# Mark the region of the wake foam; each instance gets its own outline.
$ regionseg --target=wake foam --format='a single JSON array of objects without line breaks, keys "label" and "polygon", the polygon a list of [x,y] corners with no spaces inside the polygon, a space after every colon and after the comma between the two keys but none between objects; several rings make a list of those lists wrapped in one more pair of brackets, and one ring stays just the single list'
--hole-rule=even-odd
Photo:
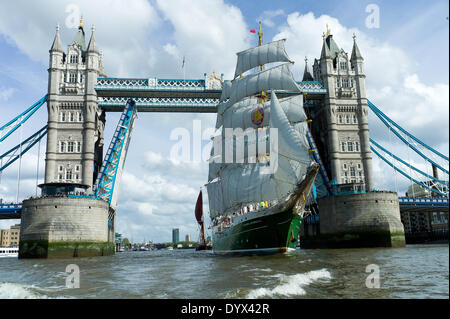
[{"label": "wake foam", "polygon": [[31,286],[14,283],[0,283],[0,299],[45,299],[50,298],[44,294],[39,292],[39,288],[35,286]]},{"label": "wake foam", "polygon": [[259,288],[251,290],[250,291],[246,297],[250,299],[263,298],[261,297],[269,298],[278,296],[287,297],[302,295],[306,295],[305,287],[309,285],[315,281],[323,279],[327,280],[331,279],[331,275],[326,269],[322,269],[301,274],[289,275],[290,276],[282,275],[276,275],[281,279],[278,285],[271,289],[267,288]]}]

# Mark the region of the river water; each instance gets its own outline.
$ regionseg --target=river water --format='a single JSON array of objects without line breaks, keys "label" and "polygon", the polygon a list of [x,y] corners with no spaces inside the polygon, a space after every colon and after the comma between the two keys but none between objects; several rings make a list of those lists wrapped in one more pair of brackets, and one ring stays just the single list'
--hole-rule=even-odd
[{"label": "river water", "polygon": [[[198,252],[194,250],[159,250],[144,252],[122,252],[113,256],[55,260],[0,258],[0,298],[208,298],[398,298],[449,298],[449,244],[435,245],[409,245],[405,248],[335,249],[323,250],[299,250],[290,253],[266,256],[250,256],[230,257],[218,256],[206,251]],[[67,288],[66,279],[69,274],[65,272],[68,264],[76,264],[80,271],[80,288]],[[376,276],[375,267],[379,270],[379,289],[371,276]],[[367,285],[376,287],[368,289]]]}]

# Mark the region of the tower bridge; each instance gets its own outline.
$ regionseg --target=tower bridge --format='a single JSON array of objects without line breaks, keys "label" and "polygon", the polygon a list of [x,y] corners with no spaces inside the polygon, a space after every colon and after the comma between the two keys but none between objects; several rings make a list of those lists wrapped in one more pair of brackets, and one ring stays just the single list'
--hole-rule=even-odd
[{"label": "tower bridge", "polygon": [[[62,257],[113,254],[117,198],[120,180],[137,112],[181,112],[216,113],[225,80],[215,72],[200,79],[160,79],[156,77],[141,79],[107,77],[96,41],[94,28],[87,46],[84,29],[81,25],[72,43],[64,51],[58,28],[50,51],[48,92],[44,97],[17,117],[0,127],[0,143],[22,125],[46,102],[49,122],[38,132],[13,149],[0,155],[0,173],[47,135],[45,180],[41,186],[42,196],[25,200],[21,203],[0,204],[0,218],[22,218],[20,257]],[[296,82],[304,95],[304,107],[311,121],[308,137],[314,158],[320,165],[320,173],[316,179],[314,192],[320,215],[313,209],[312,216],[305,216],[304,242],[306,246],[323,245],[331,248],[335,243],[324,242],[315,226],[320,219],[320,233],[326,237],[346,235],[366,239],[365,246],[389,246],[404,245],[403,227],[400,221],[400,211],[419,209],[448,211],[448,158],[434,150],[397,125],[366,98],[364,60],[354,39],[351,55],[338,47],[330,33],[324,36],[320,57],[314,60],[312,75],[306,60],[303,80]],[[446,175],[447,179],[421,174],[433,182],[428,184],[410,176],[397,164],[398,157],[385,149],[369,137],[368,114],[372,110],[390,130],[400,129],[398,135],[405,144],[422,154],[425,160]],[[398,198],[395,192],[377,192],[374,188],[372,166],[372,154],[376,154],[394,169],[437,196],[429,198]],[[105,155],[103,134],[107,112],[122,112],[121,118]],[[367,237],[367,229],[374,229],[384,237]],[[433,151],[441,160],[440,164],[422,150]],[[278,91],[280,98],[293,93]],[[353,241],[346,244],[356,246]]]}]

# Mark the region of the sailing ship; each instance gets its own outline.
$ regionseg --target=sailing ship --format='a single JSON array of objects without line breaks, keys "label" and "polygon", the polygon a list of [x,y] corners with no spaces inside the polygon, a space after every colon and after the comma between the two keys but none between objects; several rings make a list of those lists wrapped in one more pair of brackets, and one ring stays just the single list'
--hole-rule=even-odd
[{"label": "sailing ship", "polygon": [[[295,250],[303,213],[310,194],[318,169],[307,139],[308,122],[303,107],[303,96],[294,79],[290,68],[292,63],[285,50],[285,39],[262,45],[262,34],[260,25],[258,46],[238,53],[234,80],[224,82],[218,110],[215,134],[209,162],[209,173],[207,187],[212,231],[213,251],[218,254],[273,253]],[[273,67],[264,69],[269,62]]]}]

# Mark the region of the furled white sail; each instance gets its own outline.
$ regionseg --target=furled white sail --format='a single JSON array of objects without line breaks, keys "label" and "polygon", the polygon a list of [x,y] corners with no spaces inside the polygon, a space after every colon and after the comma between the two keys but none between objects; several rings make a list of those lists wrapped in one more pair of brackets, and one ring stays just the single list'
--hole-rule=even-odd
[{"label": "furled white sail", "polygon": [[280,65],[255,74],[250,74],[242,78],[237,79],[232,83],[231,92],[229,103],[233,104],[246,97],[261,93],[261,91],[276,90],[285,90],[296,93],[300,93],[301,92],[293,77],[290,67],[290,63],[285,63]]},{"label": "furled white sail", "polygon": [[241,74],[249,70],[258,66],[263,65],[267,63],[278,62],[290,62],[289,58],[285,50],[284,44],[286,39],[282,39],[253,48],[237,53],[238,57],[237,64],[235,72],[235,78]]},{"label": "furled white sail", "polygon": [[220,99],[221,102],[227,100],[230,96],[231,92],[231,88],[232,84],[231,81],[224,81],[222,85],[222,93]]},{"label": "furled white sail", "polygon": [[[264,126],[268,126],[270,117],[270,101],[263,103],[258,103],[255,99],[255,103],[247,106],[237,107],[233,107],[222,115],[217,117],[222,117],[221,124],[224,128],[231,127],[239,127],[243,129],[259,127]],[[280,104],[291,124],[306,121],[307,117],[303,109],[303,96],[298,95],[280,99]],[[261,124],[257,125],[252,122],[252,112],[259,107],[263,108],[264,116]]]}]

